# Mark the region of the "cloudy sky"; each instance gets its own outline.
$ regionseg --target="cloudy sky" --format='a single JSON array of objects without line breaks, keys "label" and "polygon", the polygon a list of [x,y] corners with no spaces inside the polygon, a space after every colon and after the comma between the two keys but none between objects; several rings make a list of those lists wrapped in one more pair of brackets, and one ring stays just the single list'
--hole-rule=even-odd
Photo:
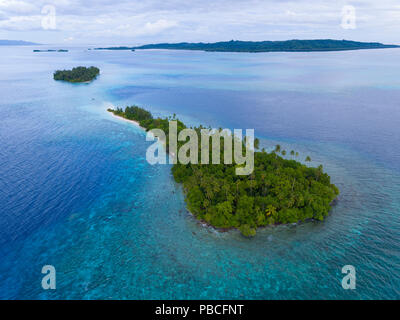
[{"label": "cloudy sky", "polygon": [[50,44],[132,44],[162,42],[198,41],[209,42],[228,40],[275,40],[328,38],[367,41],[375,41],[400,44],[400,0],[359,0],[355,1],[327,0],[139,0],[0,0],[0,39],[24,40]]}]

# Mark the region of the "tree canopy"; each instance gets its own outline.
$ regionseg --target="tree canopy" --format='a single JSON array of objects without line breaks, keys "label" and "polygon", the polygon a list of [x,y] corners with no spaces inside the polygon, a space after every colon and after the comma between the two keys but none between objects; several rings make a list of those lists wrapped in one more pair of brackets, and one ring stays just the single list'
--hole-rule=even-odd
[{"label": "tree canopy", "polygon": [[59,70],[55,71],[53,76],[54,80],[58,80],[72,82],[74,83],[79,82],[84,82],[91,81],[97,77],[99,75],[100,71],[98,68],[93,66],[88,68],[80,66],[81,67],[76,67],[71,70]]},{"label": "tree canopy", "polygon": [[[176,182],[183,184],[188,210],[197,218],[217,228],[238,228],[244,236],[255,236],[257,227],[275,224],[286,224],[313,219],[322,221],[328,214],[333,200],[338,196],[339,190],[330,180],[330,176],[323,172],[322,165],[316,168],[309,167],[297,161],[285,159],[278,155],[282,147],[278,145],[273,152],[268,153],[264,150],[254,153],[254,172],[247,176],[236,175],[235,170],[238,164],[214,164],[210,165],[198,164],[173,164],[172,173]],[[162,129],[168,135],[170,118],[153,118],[150,112],[136,106],[124,108],[126,109],[107,110],[119,116],[139,122],[141,126],[148,130],[155,128]],[[178,132],[187,127],[178,119]],[[224,151],[222,147],[220,156],[222,160]],[[194,128],[199,133],[202,127]],[[292,151],[291,155],[299,153]],[[168,151],[168,138],[166,147]]]},{"label": "tree canopy", "polygon": [[369,49],[392,48],[399,47],[396,45],[388,45],[376,42],[362,42],[345,40],[323,39],[302,40],[296,39],[291,40],[279,41],[239,41],[235,40],[211,43],[190,43],[186,42],[178,43],[166,43],[150,44],[134,47],[119,47],[95,48],[98,50],[124,50],[147,49],[161,49],[184,50],[196,50],[222,52],[297,52],[320,51],[333,51],[350,50]]}]

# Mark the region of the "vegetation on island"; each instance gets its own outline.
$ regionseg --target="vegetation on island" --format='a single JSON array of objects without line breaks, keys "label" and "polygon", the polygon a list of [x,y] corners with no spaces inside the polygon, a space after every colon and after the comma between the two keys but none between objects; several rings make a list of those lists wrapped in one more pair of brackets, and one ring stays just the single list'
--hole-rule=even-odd
[{"label": "vegetation on island", "polygon": [[36,49],[32,51],[35,52],[69,52],[69,50],[65,49],[60,49],[56,50],[54,49],[50,49],[42,50]]},{"label": "vegetation on island", "polygon": [[[269,225],[293,223],[313,219],[322,221],[329,213],[333,201],[337,198],[339,191],[337,187],[330,182],[330,176],[323,172],[322,164],[316,168],[307,166],[296,160],[300,155],[292,149],[290,155],[291,159],[284,159],[281,155],[286,155],[286,150],[282,150],[281,146],[277,145],[273,151],[268,153],[264,149],[254,153],[254,172],[247,176],[236,175],[235,170],[238,164],[215,164],[211,165],[197,164],[173,164],[172,173],[176,182],[183,184],[188,210],[197,218],[217,228],[238,228],[244,236],[255,236],[257,228]],[[168,151],[168,143],[169,121],[173,119],[178,122],[178,132],[186,128],[185,124],[173,117],[165,118],[154,118],[150,112],[136,106],[107,110],[126,119],[137,121],[147,131],[156,128],[162,129],[167,135],[166,147]],[[255,138],[255,146],[258,150],[259,141]],[[201,126],[194,129],[200,134]],[[224,157],[223,147],[219,156]],[[307,157],[305,161],[311,161],[311,157]],[[221,137],[221,147],[223,142]]]},{"label": "vegetation on island", "polygon": [[[93,50],[112,50],[116,51],[123,50],[121,51],[126,50],[134,51],[136,50],[132,47],[122,46],[118,46],[120,47],[106,47],[100,48],[102,47],[97,48],[93,48]],[[88,50],[92,50],[90,47]]]},{"label": "vegetation on island", "polygon": [[54,80],[58,80],[71,82],[75,83],[92,81],[94,79],[99,75],[100,71],[97,67],[93,67],[93,66],[88,68],[80,66],[81,67],[76,67],[71,70],[58,70],[54,72]]},{"label": "vegetation on island", "polygon": [[275,41],[231,41],[211,43],[189,43],[185,42],[179,43],[168,43],[150,44],[134,47],[119,47],[97,48],[94,50],[123,50],[146,49],[161,49],[184,50],[196,50],[222,52],[298,52],[321,51],[335,51],[350,50],[369,49],[392,48],[400,47],[396,45],[387,45],[375,42],[362,42],[343,40],[321,39],[315,40],[297,40]]}]

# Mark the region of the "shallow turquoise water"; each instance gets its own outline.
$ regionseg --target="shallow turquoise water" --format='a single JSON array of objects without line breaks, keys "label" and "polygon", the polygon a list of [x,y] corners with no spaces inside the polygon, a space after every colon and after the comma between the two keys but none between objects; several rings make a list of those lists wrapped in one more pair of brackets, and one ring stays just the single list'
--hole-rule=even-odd
[{"label": "shallow turquoise water", "polygon": [[[71,48],[69,53],[32,53],[32,48],[2,48],[0,66],[0,164],[0,298],[55,299],[176,299],[233,299],[323,299],[400,298],[400,275],[399,237],[400,233],[400,90],[400,51],[394,49],[320,53],[274,53],[252,54],[161,51],[111,52],[87,51],[83,48]],[[144,158],[147,145],[144,133],[134,126],[110,116],[105,110],[112,104],[124,106],[136,103],[146,107],[156,114],[167,115],[175,113],[186,122],[233,128],[254,128],[267,149],[277,143],[312,157],[314,166],[322,163],[341,190],[339,202],[324,222],[272,227],[259,230],[255,239],[244,239],[238,232],[218,233],[201,225],[186,212],[181,188],[172,181],[169,166],[150,166]],[[83,64],[99,66],[103,74],[90,85],[73,85],[53,81],[51,75],[54,70]],[[41,289],[41,267],[46,264],[54,265],[57,271],[57,290],[49,292]],[[357,290],[347,291],[341,288],[341,268],[347,264],[355,265],[357,272]]]}]

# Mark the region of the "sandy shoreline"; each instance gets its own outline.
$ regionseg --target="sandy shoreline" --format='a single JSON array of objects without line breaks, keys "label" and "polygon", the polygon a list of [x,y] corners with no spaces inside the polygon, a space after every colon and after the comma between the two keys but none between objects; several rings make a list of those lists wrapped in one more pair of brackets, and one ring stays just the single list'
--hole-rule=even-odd
[{"label": "sandy shoreline", "polygon": [[119,119],[119,120],[123,120],[123,121],[132,123],[143,130],[146,131],[146,129],[145,128],[140,126],[139,122],[138,122],[134,120],[127,119],[121,116],[115,115],[114,113],[110,112],[112,116]]},{"label": "sandy shoreline", "polygon": [[[147,133],[151,134],[152,135],[152,133],[147,131],[147,129],[141,126],[140,126],[139,122],[138,122],[134,120],[127,119],[121,116],[115,115],[114,113],[107,111],[107,112],[111,113],[112,116],[119,119],[120,120],[131,123],[138,127]],[[174,153],[172,152],[168,152],[169,155],[174,156]],[[158,142],[159,140],[159,138],[153,136]],[[165,145],[163,143],[164,147],[165,149]],[[112,107],[114,107],[113,105]]]}]

